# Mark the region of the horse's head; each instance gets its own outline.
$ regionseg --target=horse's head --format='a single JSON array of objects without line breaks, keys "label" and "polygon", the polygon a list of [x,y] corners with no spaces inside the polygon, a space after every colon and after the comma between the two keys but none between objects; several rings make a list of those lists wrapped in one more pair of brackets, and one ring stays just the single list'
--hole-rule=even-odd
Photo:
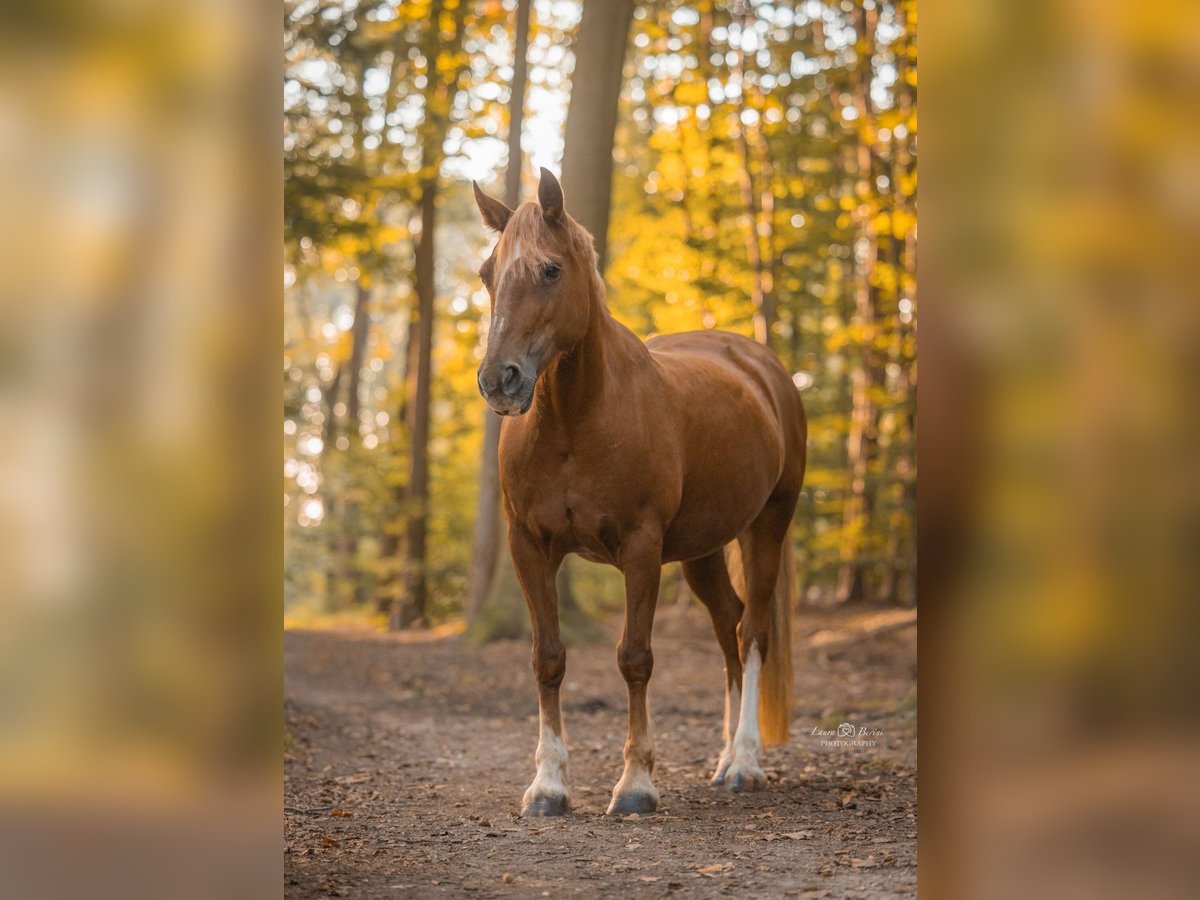
[{"label": "horse's head", "polygon": [[554,175],[542,168],[537,202],[525,202],[514,211],[474,186],[476,200],[485,224],[501,234],[499,240],[479,273],[491,297],[491,321],[485,356],[478,372],[478,387],[490,406],[501,415],[524,414],[530,407],[537,378],[557,355],[571,350],[587,334],[594,284],[598,279],[592,237],[565,213],[562,189]]}]

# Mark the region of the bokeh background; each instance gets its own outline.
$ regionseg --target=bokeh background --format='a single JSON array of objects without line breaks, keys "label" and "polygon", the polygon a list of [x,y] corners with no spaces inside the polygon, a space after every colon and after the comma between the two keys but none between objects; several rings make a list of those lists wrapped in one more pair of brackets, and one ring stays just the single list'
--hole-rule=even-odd
[{"label": "bokeh background", "polygon": [[[261,896],[278,886],[282,530],[329,554],[319,526],[299,526],[296,478],[279,478],[299,434],[287,435],[279,409],[297,410],[295,389],[282,390],[279,365],[286,279],[310,283],[285,235],[279,125],[281,45],[279,13],[235,2],[145,3],[41,3],[0,12],[0,247],[0,454],[0,862],[14,894],[79,895],[78,873],[92,896],[232,892]],[[1200,213],[1200,23],[1195,3],[928,2],[921,4],[922,99],[920,521],[922,636],[921,888],[931,896],[1187,896],[1197,881],[1197,542],[1196,402]],[[687,302],[649,308],[627,290],[615,247],[680,235],[679,171],[657,165],[682,151],[641,140],[629,175],[613,167],[612,304],[638,328],[675,328]],[[486,243],[456,179],[481,176],[500,195],[501,148],[473,171],[442,161],[444,248],[468,268],[461,284],[443,275],[439,327],[460,336],[438,342],[468,370],[479,312],[448,308],[477,289],[468,264]],[[715,291],[722,327],[754,328],[740,186],[706,183],[697,188],[737,208],[712,224],[740,290]],[[568,89],[575,5],[534,6],[559,91]],[[793,370],[814,376],[805,402],[827,389],[824,338],[805,331],[799,357],[788,359],[790,309],[773,335]],[[469,555],[429,568],[430,616],[454,616],[452,578],[469,579]],[[683,133],[653,118],[662,94],[635,99],[627,76],[618,128]],[[528,164],[554,164],[570,103],[558,104],[544,132],[529,131]],[[468,518],[478,489],[476,454],[466,445],[462,479],[431,475]],[[287,569],[288,600],[323,613],[324,575]],[[500,75],[492,118],[504,142],[506,82]],[[836,577],[814,567],[805,582],[836,598]],[[321,295],[351,307],[333,266]],[[854,131],[830,115],[826,140],[849,140]],[[807,232],[790,224],[775,231],[776,247]],[[855,161],[838,159],[829,178],[847,179]],[[634,25],[656,46],[655,15]],[[279,483],[292,498],[280,524]],[[856,8],[817,4],[842,19]],[[473,406],[461,427],[482,430]],[[536,119],[532,74],[526,114]]]}]

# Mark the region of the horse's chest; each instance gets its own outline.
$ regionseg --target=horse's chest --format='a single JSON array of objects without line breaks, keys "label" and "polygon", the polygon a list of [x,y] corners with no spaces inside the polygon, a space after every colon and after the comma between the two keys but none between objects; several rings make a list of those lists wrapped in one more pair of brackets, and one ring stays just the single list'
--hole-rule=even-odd
[{"label": "horse's chest", "polygon": [[577,552],[590,559],[616,563],[622,537],[634,518],[626,492],[618,490],[585,461],[567,457],[551,464],[525,470],[507,480],[506,488],[513,511],[543,542],[564,552]]}]

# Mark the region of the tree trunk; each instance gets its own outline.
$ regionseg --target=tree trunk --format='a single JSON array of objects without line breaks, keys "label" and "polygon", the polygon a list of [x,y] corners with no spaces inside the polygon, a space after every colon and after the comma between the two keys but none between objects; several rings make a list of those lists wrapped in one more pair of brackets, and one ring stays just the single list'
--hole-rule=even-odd
[{"label": "tree trunk", "polygon": [[[500,505],[500,489],[498,465],[498,447],[502,421],[500,415],[486,408],[480,478],[480,491],[475,522],[467,593],[466,616],[469,625],[475,625],[497,581],[496,564],[511,565],[507,551],[501,552],[500,544],[503,527]],[[513,210],[520,203],[522,162],[521,138],[527,75],[527,51],[531,0],[518,0],[514,48],[513,79],[511,88],[505,202]]]},{"label": "tree trunk", "polygon": [[485,422],[476,519],[474,527],[467,593],[466,614],[468,625],[475,625],[496,581],[497,565],[507,553],[501,553],[500,542],[503,525],[500,504],[500,489],[498,465],[498,446],[502,421],[500,416],[490,409],[484,412]]},{"label": "tree trunk", "polygon": [[[354,496],[356,487],[349,473],[353,466],[347,467],[347,477],[345,483],[334,499],[334,573],[331,594],[333,608],[342,609],[361,603],[364,599],[364,585],[357,561],[359,538],[359,515],[358,504]],[[370,294],[369,277],[364,273],[356,285],[356,295],[349,356],[344,369],[339,369],[338,380],[344,370],[348,375],[346,411],[344,432],[349,442],[346,453],[360,441],[359,423],[361,371],[369,336]],[[330,406],[331,421],[336,421],[336,394]],[[339,452],[335,442],[341,435],[340,430],[335,428],[333,453]]]},{"label": "tree trunk", "polygon": [[568,213],[594,236],[600,271],[604,271],[607,255],[607,233],[611,199],[612,155],[625,55],[635,4],[634,0],[593,0],[584,3],[575,50],[575,64],[567,119],[561,181]]},{"label": "tree trunk", "polygon": [[[752,273],[751,297],[754,308],[754,336],[757,341],[771,347],[776,316],[772,281],[762,247],[763,236],[770,233],[770,226],[762,224],[773,220],[773,199],[769,174],[770,158],[764,154],[763,186],[757,190],[751,166],[752,152],[748,125],[742,118],[747,108],[747,93],[749,89],[745,76],[745,52],[739,47],[736,58],[735,72],[740,90],[738,95],[736,136],[741,162],[739,185],[746,225],[745,238],[748,262]],[[753,11],[746,5],[741,8],[740,20],[743,31],[752,28]]]},{"label": "tree trunk", "polygon": [[[411,437],[409,478],[404,498],[407,516],[404,557],[401,567],[403,594],[392,601],[389,622],[392,630],[428,622],[427,543],[429,500],[429,453],[435,290],[435,266],[436,204],[445,141],[454,97],[469,60],[461,53],[468,3],[461,0],[454,6],[448,35],[442,32],[445,7],[441,0],[432,0],[422,46],[427,74],[424,90],[424,116],[420,131],[421,173],[419,196],[421,231],[414,245],[414,286],[417,305],[410,324],[406,420]],[[442,61],[457,58],[459,63],[448,76],[441,72]]]},{"label": "tree trunk", "polygon": [[[889,361],[899,367],[897,393],[901,398],[898,413],[903,419],[903,441],[894,440],[893,458],[886,471],[896,472],[903,483],[898,490],[901,516],[909,518],[909,528],[889,528],[888,545],[885,552],[886,566],[879,595],[882,601],[905,605],[915,603],[915,574],[913,562],[915,555],[916,482],[912,468],[915,446],[916,389],[913,362],[907,347],[911,346],[912,326],[897,316],[889,352]],[[897,215],[909,216],[912,203],[902,188],[902,180],[909,175],[912,158],[910,146],[912,134],[893,139],[889,174],[892,217],[891,232],[888,237],[889,261],[897,275],[896,301],[907,295],[901,272],[916,272],[916,261],[911,255],[912,226],[898,234],[895,223]],[[904,5],[897,5],[894,11],[895,22],[904,32],[895,49],[896,80],[894,89],[894,105],[903,122],[908,119],[914,99],[908,76],[911,35]]]},{"label": "tree trunk", "polygon": [[[379,577],[376,587],[375,603],[377,612],[388,616],[403,603],[400,579],[402,566],[401,555],[407,494],[407,484],[398,484],[391,489],[392,516],[386,517],[380,536],[379,563]],[[410,310],[408,325],[405,332],[403,356],[405,363],[403,371],[403,387],[394,414],[394,421],[398,426],[403,423],[409,439],[409,405],[408,388],[416,368],[416,363],[409,351],[414,345],[415,310]]]},{"label": "tree trunk", "polygon": [[855,149],[857,172],[855,191],[858,200],[855,215],[865,247],[861,253],[856,249],[854,273],[855,321],[859,331],[860,351],[852,373],[852,398],[848,445],[848,462],[851,476],[850,493],[844,506],[839,570],[835,598],[841,603],[851,598],[872,600],[865,559],[863,535],[870,532],[872,501],[867,482],[873,440],[868,432],[873,419],[870,391],[874,373],[875,298],[870,278],[878,257],[878,240],[873,223],[874,211],[867,201],[872,194],[872,154],[866,135],[870,112],[869,92],[872,75],[871,55],[875,37],[875,15],[859,6],[855,14],[857,38],[858,69],[854,100],[858,115],[854,121],[858,136]]},{"label": "tree trunk", "polygon": [[409,479],[406,500],[408,518],[403,569],[404,603],[392,609],[391,628],[401,628],[427,621],[426,549],[429,484],[429,452],[431,374],[435,284],[434,279],[434,246],[438,181],[436,173],[423,182],[421,189],[421,232],[415,248],[415,288],[417,307],[410,334],[410,353],[415,355],[415,367],[410,373],[409,431],[412,436]]},{"label": "tree trunk", "polygon": [[[568,213],[594,236],[599,271],[604,273],[607,255],[607,235],[610,212],[614,143],[625,56],[636,0],[593,0],[583,4],[583,11],[575,46],[575,65],[565,130],[565,139],[561,181]],[[591,633],[570,586],[570,567],[565,559],[558,577],[560,615],[564,623],[577,622],[580,627],[571,629],[584,638]]]}]

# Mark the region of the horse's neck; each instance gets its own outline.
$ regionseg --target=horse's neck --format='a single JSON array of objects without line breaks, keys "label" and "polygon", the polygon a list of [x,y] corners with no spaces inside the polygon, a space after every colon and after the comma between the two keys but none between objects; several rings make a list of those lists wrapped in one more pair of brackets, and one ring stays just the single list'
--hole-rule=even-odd
[{"label": "horse's neck", "polygon": [[617,322],[608,311],[604,297],[601,292],[598,296],[592,296],[588,330],[577,345],[554,361],[544,374],[546,397],[539,412],[564,427],[567,432],[592,411],[611,380],[614,371],[620,371],[638,353],[646,353],[642,344]]}]

